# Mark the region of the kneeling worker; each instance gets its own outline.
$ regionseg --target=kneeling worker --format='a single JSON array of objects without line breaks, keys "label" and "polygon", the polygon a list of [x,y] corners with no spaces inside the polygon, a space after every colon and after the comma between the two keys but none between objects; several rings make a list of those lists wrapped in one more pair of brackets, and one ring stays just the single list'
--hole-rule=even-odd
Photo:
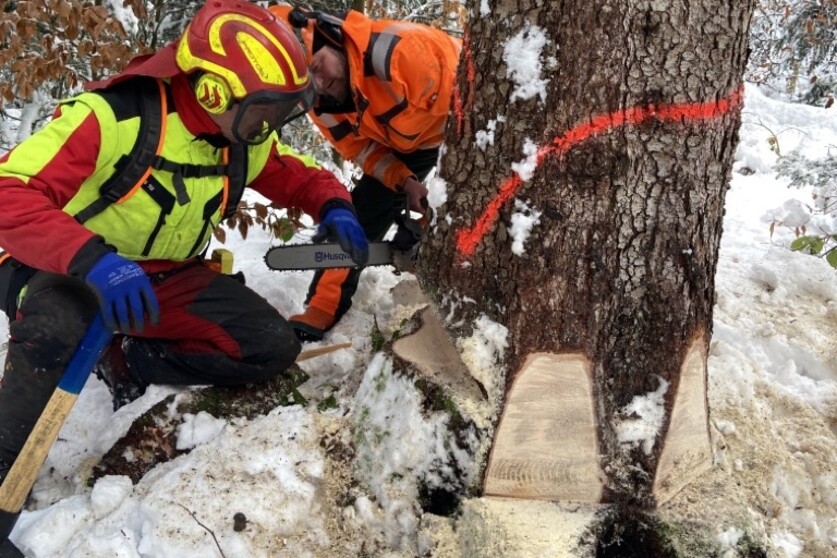
[{"label": "kneeling worker", "polygon": [[[373,20],[353,10],[342,17],[280,5],[268,8],[300,30],[307,50],[311,72],[317,86],[318,98],[309,114],[319,129],[341,155],[361,168],[363,175],[352,190],[352,200],[367,237],[371,241],[381,240],[399,214],[398,193],[408,196],[411,210],[425,212],[427,190],[422,182],[436,164],[443,139],[455,83],[460,47],[460,41],[431,26],[401,21]],[[289,321],[301,340],[320,340],[350,308],[362,269],[330,269],[316,272],[309,289],[304,313],[290,317]]]}]

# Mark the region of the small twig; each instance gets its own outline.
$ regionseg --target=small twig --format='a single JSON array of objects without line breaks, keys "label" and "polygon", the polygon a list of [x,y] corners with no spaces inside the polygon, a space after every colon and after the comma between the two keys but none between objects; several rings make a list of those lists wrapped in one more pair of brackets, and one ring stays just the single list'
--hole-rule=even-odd
[{"label": "small twig", "polygon": [[222,557],[222,558],[226,558],[226,556],[222,549],[216,536],[212,529],[211,529],[204,524],[197,518],[195,513],[187,508],[187,507],[179,503],[175,503],[181,507],[188,512],[198,525],[205,529],[212,537]]},{"label": "small twig", "polygon": [[[790,130],[796,131],[805,136],[809,135],[802,130],[792,126],[784,129],[777,133],[765,124],[760,117],[756,117],[758,121],[743,121],[744,124],[759,126],[766,129],[772,139],[775,150],[774,150],[777,156],[781,156],[781,152],[779,144],[779,136]],[[742,111],[742,115],[748,115],[753,114],[746,111]]]}]

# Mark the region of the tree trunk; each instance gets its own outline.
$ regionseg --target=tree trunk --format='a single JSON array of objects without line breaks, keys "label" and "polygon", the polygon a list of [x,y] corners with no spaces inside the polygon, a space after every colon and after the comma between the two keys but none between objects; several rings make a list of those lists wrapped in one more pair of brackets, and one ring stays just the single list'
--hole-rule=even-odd
[{"label": "tree trunk", "polygon": [[[553,2],[487,2],[474,7],[460,63],[459,87],[440,171],[448,199],[438,208],[434,228],[423,248],[418,274],[428,292],[435,292],[449,323],[467,324],[450,330],[461,336],[481,313],[508,328],[506,391],[484,482],[485,494],[582,502],[617,502],[653,509],[710,465],[705,359],[711,334],[715,275],[725,195],[736,145],[752,0]],[[514,73],[524,67],[509,58],[526,51],[542,35],[547,40],[540,52],[542,95],[530,96],[515,83]],[[522,216],[538,219],[527,239],[515,225]],[[490,14],[480,15],[480,5],[490,6]]]}]

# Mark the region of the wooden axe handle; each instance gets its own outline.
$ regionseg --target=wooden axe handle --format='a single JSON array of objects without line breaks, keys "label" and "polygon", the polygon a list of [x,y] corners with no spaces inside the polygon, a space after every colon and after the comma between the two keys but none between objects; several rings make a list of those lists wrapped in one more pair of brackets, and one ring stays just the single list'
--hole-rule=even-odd
[{"label": "wooden axe handle", "polygon": [[[56,388],[0,487],[0,511],[15,514],[20,511],[55,440],[62,426],[73,407],[80,391],[90,374],[101,352],[111,339],[112,333],[105,325],[100,314],[97,314],[78,346]],[[0,533],[0,540],[4,539],[9,533]]]},{"label": "wooden axe handle", "polygon": [[[35,425],[20,453],[0,486],[0,515],[11,519],[3,530],[11,531],[17,513],[21,510],[43,464],[67,417],[71,411],[101,351],[111,339],[111,334],[98,315],[79,345],[62,378]],[[342,349],[351,347],[352,343],[341,343],[303,351],[297,356],[296,363]],[[5,540],[9,533],[0,533],[0,541]]]}]

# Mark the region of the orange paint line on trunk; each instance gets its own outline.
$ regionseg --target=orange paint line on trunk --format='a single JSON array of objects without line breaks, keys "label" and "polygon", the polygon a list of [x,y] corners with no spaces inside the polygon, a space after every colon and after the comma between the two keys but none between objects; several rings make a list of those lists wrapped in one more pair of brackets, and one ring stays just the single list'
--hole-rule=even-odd
[{"label": "orange paint line on trunk", "polygon": [[[649,105],[625,109],[608,114],[596,116],[589,121],[574,127],[562,135],[557,137],[549,144],[540,148],[536,155],[536,163],[539,167],[547,156],[560,156],[587,139],[606,133],[625,125],[636,125],[649,120],[655,120],[667,122],[675,121],[685,123],[716,118],[729,112],[740,105],[743,91],[739,89],[721,100],[703,103],[690,103],[666,105]],[[487,205],[472,227],[460,230],[457,234],[456,245],[460,256],[468,257],[472,255],[484,236],[497,220],[500,210],[517,192],[525,181],[516,173],[500,185],[498,193]]]}]

